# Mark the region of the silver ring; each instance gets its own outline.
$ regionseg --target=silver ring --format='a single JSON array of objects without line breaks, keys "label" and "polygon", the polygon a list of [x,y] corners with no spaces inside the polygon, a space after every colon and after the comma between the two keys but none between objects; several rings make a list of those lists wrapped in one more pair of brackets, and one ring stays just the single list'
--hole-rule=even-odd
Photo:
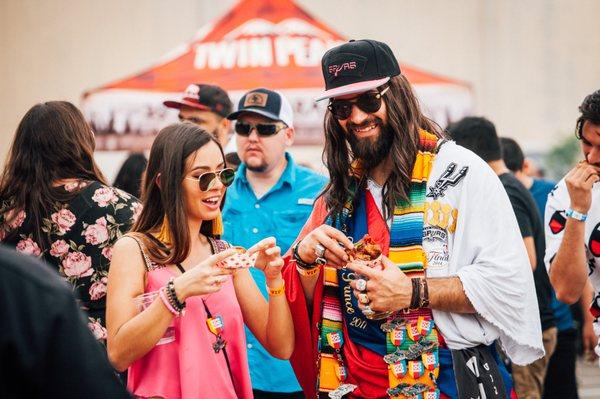
[{"label": "silver ring", "polygon": [[326,249],[323,245],[319,244],[318,243],[315,247],[314,252],[318,259],[319,258],[324,258],[324,254]]},{"label": "silver ring", "polygon": [[369,305],[366,305],[362,311],[365,316],[370,316],[374,314],[375,312],[371,309]]},{"label": "silver ring", "polygon": [[367,288],[367,281],[364,279],[358,279],[356,282],[356,288],[358,291],[365,292]]}]

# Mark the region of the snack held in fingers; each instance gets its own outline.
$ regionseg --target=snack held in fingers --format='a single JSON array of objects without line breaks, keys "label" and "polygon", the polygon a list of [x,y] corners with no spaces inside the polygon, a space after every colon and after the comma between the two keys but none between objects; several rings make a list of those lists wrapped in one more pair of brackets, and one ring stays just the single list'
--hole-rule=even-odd
[{"label": "snack held in fingers", "polygon": [[258,251],[251,255],[249,255],[247,250],[243,247],[239,246],[235,246],[236,253],[222,261],[220,264],[221,267],[229,269],[233,269],[248,268],[253,267],[255,263],[258,256]]}]

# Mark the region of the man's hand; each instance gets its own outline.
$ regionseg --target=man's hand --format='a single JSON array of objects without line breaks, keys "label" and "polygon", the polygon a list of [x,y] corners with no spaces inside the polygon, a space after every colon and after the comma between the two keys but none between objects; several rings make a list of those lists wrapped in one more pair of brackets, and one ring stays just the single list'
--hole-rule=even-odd
[{"label": "man's hand", "polygon": [[[365,265],[359,262],[352,262],[348,263],[347,267],[360,275],[364,276],[367,281],[366,290],[362,291],[357,290],[357,280],[353,281],[350,284],[354,291],[354,295],[359,299],[359,308],[362,310],[368,304],[373,311],[380,312],[401,310],[409,307],[412,295],[412,286],[411,279],[404,274],[389,258],[382,256],[381,259],[382,269],[374,268]],[[366,295],[368,302],[365,301],[363,295]]]},{"label": "man's hand", "polygon": [[340,231],[328,225],[321,225],[305,236],[298,245],[298,254],[303,262],[310,264],[315,262],[317,258],[317,245],[321,245],[326,249],[323,256],[326,260],[328,265],[340,268],[345,266],[349,259],[344,248],[350,249],[354,248],[352,242]]},{"label": "man's hand", "polygon": [[591,193],[593,184],[599,181],[600,178],[598,174],[600,172],[600,168],[591,165],[585,161],[582,161],[570,171],[565,177],[565,181],[568,191],[571,203],[571,209],[582,214],[587,214],[591,206],[592,197]]}]

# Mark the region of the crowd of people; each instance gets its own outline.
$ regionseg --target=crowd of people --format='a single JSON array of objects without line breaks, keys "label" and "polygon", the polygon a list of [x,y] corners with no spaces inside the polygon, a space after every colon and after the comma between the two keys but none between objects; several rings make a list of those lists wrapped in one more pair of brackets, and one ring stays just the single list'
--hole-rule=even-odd
[{"label": "crowd of people", "polygon": [[[210,84],[190,84],[181,98],[165,101],[164,105],[178,110],[181,122],[166,127],[157,134],[148,155],[131,154],[111,187],[94,161],[94,135],[78,108],[67,102],[55,101],[34,105],[19,123],[0,181],[0,240],[5,248],[0,248],[0,369],[0,397],[121,398],[380,398],[456,399],[461,398],[578,398],[575,371],[578,341],[590,359],[600,354],[598,343],[600,308],[600,198],[600,89],[584,98],[575,132],[581,144],[581,161],[557,184],[530,175],[530,163],[515,140],[499,136],[493,123],[484,117],[467,117],[443,129],[422,113],[417,98],[388,45],[374,40],[354,40],[328,50],[321,60],[325,89],[317,101],[327,100],[323,155],[328,177],[298,164],[289,152],[295,137],[293,109],[283,94],[269,88],[255,88],[242,95],[236,110],[224,89]],[[584,311],[577,330],[569,305],[579,303]],[[367,259],[356,254],[368,247],[374,255]]]}]

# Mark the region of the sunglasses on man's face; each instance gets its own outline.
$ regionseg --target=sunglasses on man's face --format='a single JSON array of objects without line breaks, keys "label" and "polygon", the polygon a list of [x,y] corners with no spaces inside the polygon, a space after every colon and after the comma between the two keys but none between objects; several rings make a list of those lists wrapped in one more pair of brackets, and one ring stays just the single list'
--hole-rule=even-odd
[{"label": "sunglasses on man's face", "polygon": [[230,186],[234,180],[235,172],[232,168],[227,168],[212,172],[206,172],[202,174],[197,177],[186,177],[186,179],[197,180],[199,185],[200,190],[204,192],[209,190],[213,188],[217,180],[217,179],[226,187]]},{"label": "sunglasses on man's face", "polygon": [[351,116],[353,104],[355,105],[362,111],[366,113],[375,113],[381,108],[382,100],[382,96],[388,91],[389,86],[381,91],[372,91],[366,92],[354,99],[350,100],[338,100],[334,99],[329,102],[328,107],[329,110],[336,119],[343,120],[347,119]]},{"label": "sunglasses on man's face", "polygon": [[283,129],[287,127],[284,123],[262,123],[252,124],[238,121],[235,126],[235,131],[239,136],[247,137],[251,134],[252,130],[256,129],[258,136],[265,137],[272,136],[276,134]]}]

